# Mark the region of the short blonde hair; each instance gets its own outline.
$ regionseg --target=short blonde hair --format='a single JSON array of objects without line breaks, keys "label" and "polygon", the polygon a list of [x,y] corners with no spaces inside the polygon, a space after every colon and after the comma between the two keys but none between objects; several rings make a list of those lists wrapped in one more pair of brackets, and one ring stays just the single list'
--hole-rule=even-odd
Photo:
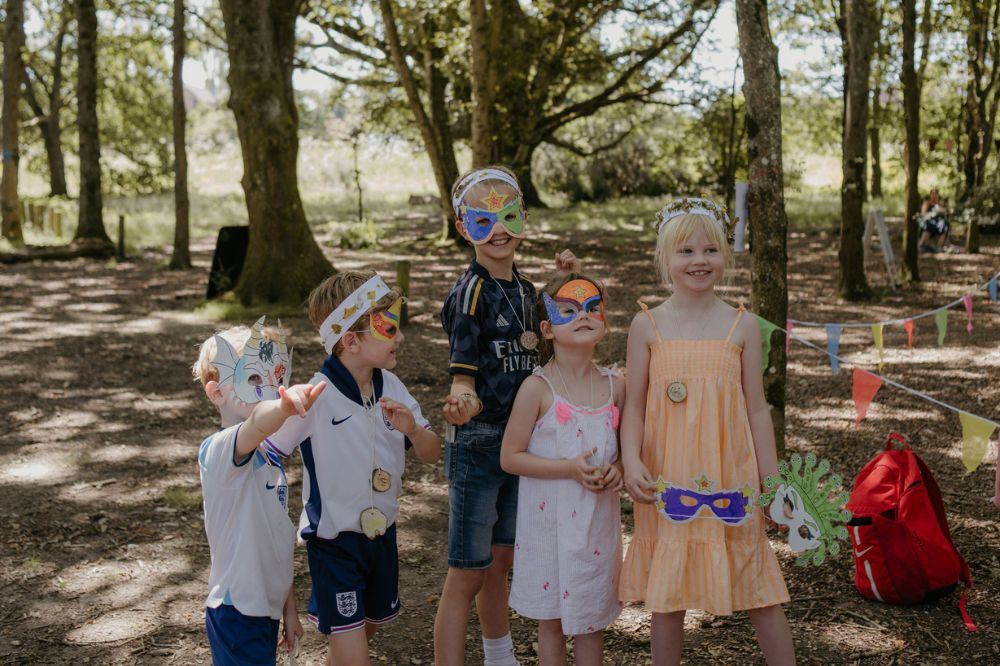
[{"label": "short blonde hair", "polygon": [[[462,201],[476,201],[488,197],[491,188],[504,188],[512,190],[515,196],[522,196],[520,185],[515,188],[505,181],[493,178],[488,178],[477,183],[468,189],[463,197]],[[451,199],[454,200],[467,178],[476,172],[486,169],[496,170],[509,175],[514,182],[519,183],[516,175],[510,168],[499,165],[491,165],[486,167],[471,169],[460,175],[453,185],[451,192]]]},{"label": "short blonde hair", "polygon": [[[208,337],[201,345],[198,357],[192,367],[192,376],[195,381],[200,381],[203,386],[210,381],[219,381],[219,372],[212,363],[218,351],[215,335]],[[215,333],[227,341],[234,349],[237,354],[241,354],[246,343],[250,336],[251,332],[247,326],[240,325]]]},{"label": "short blonde hair", "polygon": [[[315,327],[319,328],[330,314],[355,291],[370,279],[376,275],[375,271],[344,271],[327,278],[311,292],[308,301],[308,315]],[[371,313],[386,311],[402,296],[402,292],[394,285],[388,294],[377,302]],[[370,324],[370,314],[360,317],[348,331],[368,331]],[[342,348],[342,337],[334,347],[333,354],[338,356]]]},{"label": "short blonde hair", "polygon": [[734,256],[727,238],[727,231],[719,221],[712,217],[701,213],[688,213],[671,218],[659,227],[656,249],[656,260],[661,279],[667,284],[671,284],[669,273],[669,256],[698,232],[702,232],[708,241],[718,247],[723,256],[725,268],[729,271],[734,265]]}]

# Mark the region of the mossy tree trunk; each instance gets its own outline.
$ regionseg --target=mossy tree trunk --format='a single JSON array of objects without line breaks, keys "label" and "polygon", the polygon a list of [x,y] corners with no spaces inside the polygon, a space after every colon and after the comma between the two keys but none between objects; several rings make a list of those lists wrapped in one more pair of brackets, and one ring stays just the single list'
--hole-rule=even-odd
[{"label": "mossy tree trunk", "polygon": [[[766,0],[736,0],[740,53],[743,61],[745,110],[748,152],[748,181],[747,204],[754,237],[751,246],[751,308],[753,312],[780,326],[785,326],[788,306],[787,275],[787,218],[784,205],[782,155],[780,78],[777,61],[777,52],[770,35]],[[766,399],[772,407],[777,449],[780,457],[784,449],[784,419],[786,380],[786,353],[783,341],[772,341],[770,358],[763,361],[775,372],[768,371],[764,377]]]},{"label": "mossy tree trunk", "polygon": [[919,227],[917,219],[920,203],[919,185],[920,153],[920,90],[915,63],[915,54],[917,19],[916,0],[902,0],[902,36],[903,40],[901,80],[903,93],[905,134],[904,167],[906,175],[905,196],[905,213],[903,239],[903,261],[900,268],[902,282],[906,284],[919,281],[918,243]]},{"label": "mossy tree trunk", "polygon": [[187,182],[186,131],[186,111],[184,103],[184,95],[182,71],[186,48],[185,17],[185,0],[174,0],[173,33],[173,64],[172,73],[174,168],[175,230],[173,248],[170,264],[170,269],[186,269],[191,267],[189,244],[189,212],[190,206]]},{"label": "mossy tree trunk", "polygon": [[307,223],[297,184],[298,118],[292,85],[293,60],[295,51],[295,25],[300,4],[297,0],[221,0],[230,67],[228,78],[231,91],[229,105],[235,115],[242,150],[244,171],[242,182],[248,210],[249,242],[246,259],[235,292],[244,305],[279,302],[300,303],[314,286],[334,271],[320,249]]},{"label": "mossy tree trunk", "polygon": [[18,196],[19,134],[19,106],[24,68],[22,53],[24,45],[24,11],[23,0],[7,0],[5,9],[4,42],[2,125],[3,138],[2,143],[3,156],[2,165],[2,236],[16,247],[24,244],[20,202]]}]

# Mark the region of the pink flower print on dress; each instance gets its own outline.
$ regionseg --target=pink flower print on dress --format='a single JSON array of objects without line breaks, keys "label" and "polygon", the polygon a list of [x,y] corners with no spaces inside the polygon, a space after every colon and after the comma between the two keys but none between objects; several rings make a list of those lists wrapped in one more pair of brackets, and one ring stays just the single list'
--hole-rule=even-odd
[{"label": "pink flower print on dress", "polygon": [[520,545],[519,543],[515,543],[515,550],[520,550]]},{"label": "pink flower print on dress", "polygon": [[571,513],[571,518],[576,518],[577,514],[576,510],[573,510],[572,515]]},{"label": "pink flower print on dress", "polygon": [[546,503],[547,502],[543,501],[539,503],[538,508],[542,511],[544,511]]},{"label": "pink flower print on dress", "polygon": [[569,591],[567,590],[565,590],[562,596],[563,599],[567,599],[570,595]]},{"label": "pink flower print on dress", "polygon": [[582,438],[583,436],[583,432],[581,428],[578,428],[576,433],[576,437],[578,438]]},{"label": "pink flower print on dress", "polygon": [[555,411],[557,420],[560,425],[566,424],[573,416],[571,407],[563,402],[557,402],[555,406]]},{"label": "pink flower print on dress", "polygon": [[551,584],[547,581],[542,585],[543,589],[547,591],[549,589],[550,585]]},{"label": "pink flower print on dress", "polygon": [[601,553],[600,549],[595,549],[594,553],[593,553],[595,557],[599,557],[601,554]]}]

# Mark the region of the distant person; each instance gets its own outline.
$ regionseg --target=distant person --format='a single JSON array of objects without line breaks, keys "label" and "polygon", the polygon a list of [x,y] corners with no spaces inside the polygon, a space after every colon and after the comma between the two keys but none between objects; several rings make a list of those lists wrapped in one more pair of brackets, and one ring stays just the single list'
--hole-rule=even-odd
[{"label": "distant person", "polygon": [[919,241],[919,251],[927,253],[935,253],[945,251],[953,251],[954,247],[949,243],[948,238],[950,230],[946,200],[941,198],[938,189],[934,188],[921,204],[921,211],[918,220],[921,233]]},{"label": "distant person", "polygon": [[622,556],[619,492],[623,484],[617,433],[624,394],[624,379],[618,374],[594,364],[595,349],[606,334],[604,288],[591,279],[576,273],[555,278],[542,292],[542,301],[535,310],[541,334],[538,366],[519,388],[503,440],[500,463],[506,472],[519,475],[516,539],[509,606],[523,617],[538,620],[538,662],[547,666],[566,665],[566,636],[573,636],[573,659],[578,666],[602,665],[604,631],[622,612],[617,593]]},{"label": "distant person", "polygon": [[[288,387],[290,356],[283,336],[263,328],[263,317],[251,330],[243,326],[232,328],[205,340],[191,372],[220,414],[220,430],[204,440],[199,449],[199,467],[204,500],[204,524],[212,556],[205,622],[214,665],[276,664],[276,648],[283,643],[291,653],[303,632],[295,604],[293,590],[293,557],[295,529],[287,514],[287,481],[281,457],[266,440],[292,415],[304,416],[325,388],[325,383]],[[278,637],[281,619],[284,623],[280,643]]]}]

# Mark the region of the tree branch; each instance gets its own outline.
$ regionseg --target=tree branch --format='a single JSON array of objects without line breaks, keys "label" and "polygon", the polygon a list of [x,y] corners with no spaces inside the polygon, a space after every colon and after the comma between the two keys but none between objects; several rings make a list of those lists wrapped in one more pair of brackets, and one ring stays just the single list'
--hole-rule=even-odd
[{"label": "tree branch", "polygon": [[635,129],[635,125],[630,125],[628,129],[611,141],[603,145],[590,149],[584,149],[569,141],[560,139],[553,134],[550,134],[544,137],[544,141],[552,145],[566,150],[580,157],[588,158],[600,153],[610,150],[621,144]]}]

